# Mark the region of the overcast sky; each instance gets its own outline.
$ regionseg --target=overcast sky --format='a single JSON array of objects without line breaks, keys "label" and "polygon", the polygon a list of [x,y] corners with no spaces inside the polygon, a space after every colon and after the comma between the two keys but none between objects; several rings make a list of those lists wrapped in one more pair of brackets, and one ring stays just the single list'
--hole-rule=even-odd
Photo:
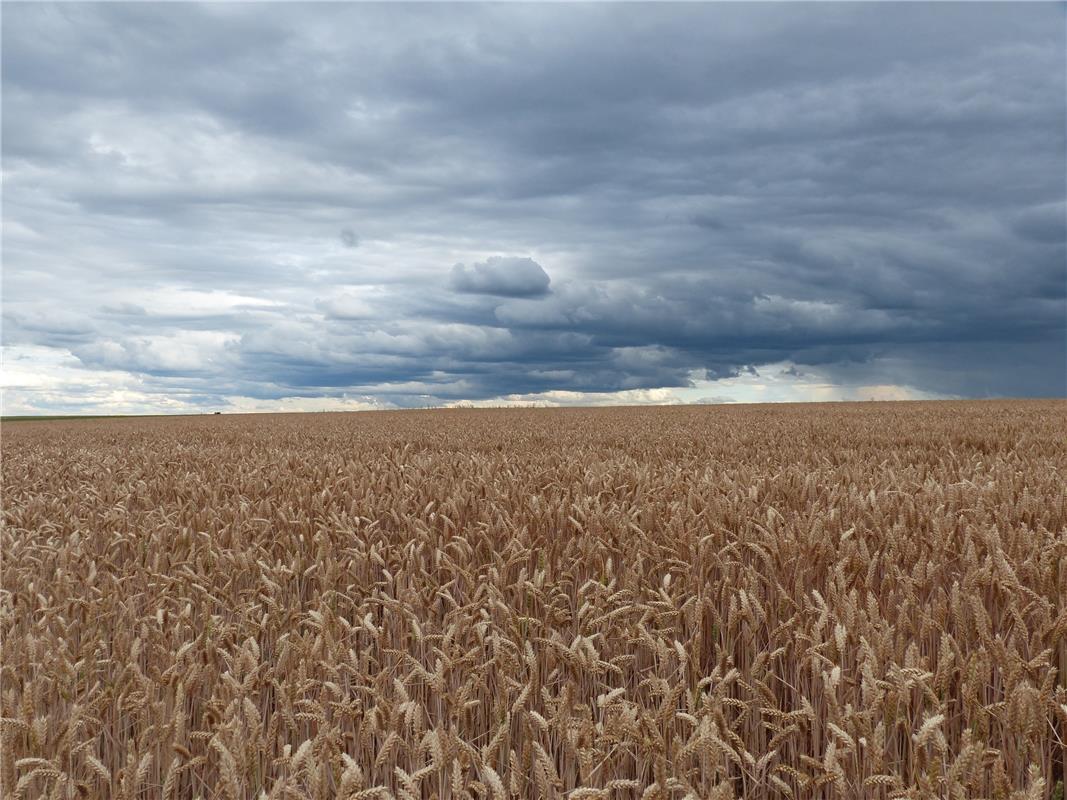
[{"label": "overcast sky", "polygon": [[1065,5],[1048,3],[479,5],[3,4],[3,301],[4,413],[181,411],[422,406],[461,402],[627,403],[1065,395],[1067,362]]}]

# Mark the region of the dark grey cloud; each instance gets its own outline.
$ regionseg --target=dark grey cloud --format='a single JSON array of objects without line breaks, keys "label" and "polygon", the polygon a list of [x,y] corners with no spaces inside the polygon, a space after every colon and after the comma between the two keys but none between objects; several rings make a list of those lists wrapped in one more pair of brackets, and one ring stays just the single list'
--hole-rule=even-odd
[{"label": "dark grey cloud", "polygon": [[1044,244],[1060,246],[1058,254],[1062,255],[1066,231],[1064,222],[1067,217],[1067,205],[1062,202],[1027,207],[1014,216],[1013,230],[1018,236]]},{"label": "dark grey cloud", "polygon": [[[751,375],[749,368],[782,363],[782,379],[911,387],[920,392],[960,395],[1062,395],[1067,389],[1067,260],[1064,8],[1056,4],[866,4],[300,5],[87,3],[6,5],[3,30],[3,343],[16,357],[55,358],[56,370],[81,369],[86,381],[129,381],[139,392],[209,405],[219,398],[358,397],[406,405],[544,392],[634,392]],[[723,397],[711,384],[699,397]]]},{"label": "dark grey cloud", "polygon": [[551,280],[549,276],[541,266],[530,258],[514,258],[495,256],[483,262],[470,265],[458,264],[454,265],[451,272],[451,286],[456,292],[520,298],[539,297],[548,293]]}]

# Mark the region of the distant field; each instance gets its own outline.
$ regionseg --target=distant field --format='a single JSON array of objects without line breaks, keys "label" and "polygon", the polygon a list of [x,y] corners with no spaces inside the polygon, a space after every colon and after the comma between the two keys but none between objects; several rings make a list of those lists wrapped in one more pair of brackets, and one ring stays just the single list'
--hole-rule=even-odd
[{"label": "distant field", "polygon": [[1061,400],[548,410],[484,410],[52,421],[4,428],[0,706],[0,796],[33,798],[629,798],[1047,798],[1062,790],[1067,733],[1067,404]]},{"label": "distant field", "polygon": [[116,419],[130,418],[125,415],[9,415],[0,417],[0,423],[34,421],[38,422],[63,420]]},{"label": "distant field", "polygon": [[172,417],[192,415],[87,415],[72,414],[68,415],[10,415],[0,416],[0,423],[15,422],[38,422],[64,420],[85,420],[108,419],[147,419],[165,416]]}]

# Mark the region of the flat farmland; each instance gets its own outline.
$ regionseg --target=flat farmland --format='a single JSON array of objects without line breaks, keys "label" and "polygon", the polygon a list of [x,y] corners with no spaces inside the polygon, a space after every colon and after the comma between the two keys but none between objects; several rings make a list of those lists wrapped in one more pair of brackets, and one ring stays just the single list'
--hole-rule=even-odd
[{"label": "flat farmland", "polygon": [[4,424],[0,698],[0,793],[6,798],[657,798],[1046,798],[1061,792],[1067,735],[1067,403],[1059,400],[652,408],[467,410],[21,422]]}]

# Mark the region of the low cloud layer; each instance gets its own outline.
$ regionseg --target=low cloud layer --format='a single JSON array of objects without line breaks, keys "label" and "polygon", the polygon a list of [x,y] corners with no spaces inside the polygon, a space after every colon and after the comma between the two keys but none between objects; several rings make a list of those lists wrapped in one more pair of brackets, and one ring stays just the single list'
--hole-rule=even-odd
[{"label": "low cloud layer", "polygon": [[476,5],[15,4],[5,8],[3,32],[3,332],[6,412],[419,406],[457,403],[682,402],[737,399],[1064,395],[1067,354],[1065,59],[1063,6],[1052,4],[760,4]]}]

